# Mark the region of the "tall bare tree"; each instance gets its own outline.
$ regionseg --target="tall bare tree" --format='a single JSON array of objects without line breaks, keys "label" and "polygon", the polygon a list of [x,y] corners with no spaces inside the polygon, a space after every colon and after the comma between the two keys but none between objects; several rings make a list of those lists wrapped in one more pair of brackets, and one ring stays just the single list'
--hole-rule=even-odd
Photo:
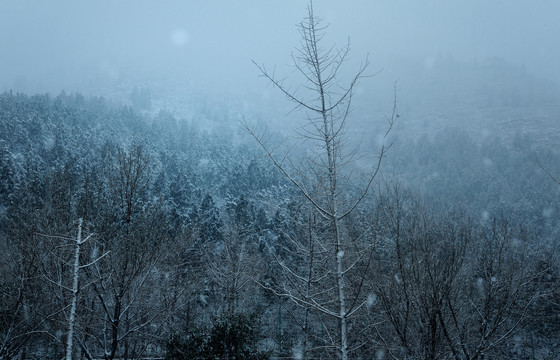
[{"label": "tall bare tree", "polygon": [[392,358],[436,359],[444,358],[457,359],[484,359],[488,357],[513,356],[511,341],[530,320],[530,311],[538,298],[542,296],[534,286],[534,278],[539,275],[534,268],[534,255],[530,253],[528,234],[511,226],[506,220],[494,221],[492,226],[478,226],[461,213],[447,212],[436,214],[427,209],[421,200],[404,192],[400,187],[396,186],[379,210],[385,227],[384,242],[379,251],[375,266],[381,270],[372,281],[375,285],[374,292],[378,301],[377,313],[385,318],[386,327],[380,326],[372,337],[377,340],[376,347],[385,349]]},{"label": "tall bare tree", "polygon": [[78,227],[77,234],[75,238],[64,236],[46,236],[58,240],[63,240],[73,244],[73,258],[63,262],[62,265],[71,266],[72,275],[71,278],[72,280],[71,287],[63,285],[62,280],[56,281],[50,278],[51,274],[45,273],[45,278],[50,282],[54,284],[61,290],[65,290],[71,294],[70,304],[64,304],[61,312],[65,313],[67,308],[70,308],[67,317],[67,330],[66,351],[65,360],[72,360],[74,349],[74,336],[78,314],[78,306],[79,294],[87,285],[80,285],[80,270],[94,265],[109,253],[106,253],[98,257],[95,257],[91,262],[84,264],[82,262],[84,244],[89,241],[94,234],[91,234],[84,238],[82,236],[83,220],[81,217],[78,221]]},{"label": "tall bare tree", "polygon": [[165,226],[166,220],[159,200],[150,201],[146,199],[145,193],[149,183],[149,157],[141,146],[134,146],[128,150],[118,148],[112,153],[110,148],[105,160],[102,184],[104,190],[97,205],[99,212],[96,218],[99,252],[109,254],[92,266],[84,269],[85,278],[92,283],[89,302],[90,312],[95,315],[77,340],[85,353],[94,354],[102,348],[104,359],[140,357],[152,343],[158,332],[158,319],[163,318],[167,305],[162,300],[165,296],[160,295],[166,280],[158,270],[163,258],[162,251],[169,240]]},{"label": "tall bare tree", "polygon": [[[299,134],[312,144],[304,163],[296,167],[287,154],[279,158],[264,138],[244,121],[244,126],[265,151],[274,164],[312,206],[327,222],[329,229],[322,234],[321,246],[328,249],[331,262],[323,270],[326,277],[325,282],[332,281],[334,287],[316,293],[316,296],[283,288],[276,291],[280,295],[285,296],[301,306],[309,306],[319,312],[337,320],[338,338],[333,343],[341,359],[347,360],[349,351],[349,338],[348,319],[360,309],[365,302],[359,288],[350,292],[347,288],[352,271],[365,261],[367,250],[351,259],[348,255],[353,242],[344,224],[345,219],[353,213],[366,196],[378,172],[387,147],[382,144],[377,159],[361,190],[353,197],[349,190],[352,180],[347,169],[356,151],[346,151],[347,142],[345,132],[352,105],[352,97],[358,81],[366,75],[365,71],[369,63],[367,58],[347,84],[343,85],[339,79],[342,67],[351,51],[349,42],[340,48],[322,46],[326,28],[315,15],[312,2],[308,6],[308,16],[297,26],[302,40],[292,57],[294,67],[303,78],[302,91],[293,90],[286,85],[283,78],[279,78],[265,67],[254,62],[264,77],[283,93],[294,106],[294,110],[303,110],[306,119]],[[396,100],[391,115],[387,117],[388,127],[382,138],[387,138],[396,117]],[[296,274],[297,269],[290,269],[296,279],[307,282],[308,276]],[[330,297],[323,296],[328,292]]]}]

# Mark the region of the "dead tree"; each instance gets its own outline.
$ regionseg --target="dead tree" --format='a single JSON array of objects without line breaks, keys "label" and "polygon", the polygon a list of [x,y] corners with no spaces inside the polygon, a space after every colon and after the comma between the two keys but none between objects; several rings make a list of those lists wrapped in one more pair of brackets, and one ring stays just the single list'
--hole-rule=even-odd
[{"label": "dead tree", "polygon": [[91,238],[92,234],[83,239],[82,238],[82,229],[83,221],[80,217],[78,225],[78,232],[75,241],[75,249],[73,269],[73,277],[72,288],[70,290],[72,294],[72,299],[69,317],[68,318],[68,325],[66,349],[66,360],[71,360],[73,352],[73,341],[75,321],[76,320],[77,304],[79,289],[79,270],[93,265],[107,255],[109,253],[106,253],[95,259],[91,262],[87,264],[80,264],[80,252],[83,244],[87,242]]},{"label": "dead tree", "polygon": [[534,268],[534,255],[530,252],[528,234],[521,229],[517,230],[505,220],[494,221],[491,227],[481,227],[459,212],[431,213],[421,199],[405,194],[398,185],[389,193],[385,202],[379,209],[385,227],[383,236],[384,240],[375,263],[379,270],[373,280],[381,316],[385,317],[385,326],[380,326],[372,337],[387,350],[391,358],[438,359],[444,358],[473,360],[505,356],[511,349],[514,338],[530,320],[531,310],[542,295],[534,281],[539,275]]},{"label": "dead tree", "polygon": [[[82,262],[84,246],[92,237],[94,233],[82,238],[83,220],[81,217],[78,221],[77,235],[73,237],[66,236],[40,235],[45,237],[57,240],[61,240],[72,244],[73,251],[73,255],[67,259],[56,251],[54,252],[55,268],[59,271],[45,271],[44,279],[54,286],[55,292],[62,303],[62,309],[54,312],[45,318],[53,317],[56,313],[67,313],[66,318],[67,327],[65,348],[66,346],[66,351],[65,360],[71,360],[73,356],[74,342],[76,325],[78,318],[78,305],[79,293],[92,283],[80,284],[80,271],[94,265],[110,253],[106,252],[100,256],[93,257],[89,263],[83,264]],[[63,279],[65,277],[59,268],[67,266],[71,271],[71,285],[65,285]],[[70,303],[66,304],[66,297],[63,293],[71,294]],[[45,264],[45,269],[54,269]],[[50,335],[55,340],[56,336]],[[55,249],[61,248],[56,245]],[[64,244],[62,248],[68,247]]]},{"label": "dead tree", "polygon": [[[349,296],[347,288],[351,271],[367,259],[367,251],[349,260],[350,240],[344,221],[359,205],[366,196],[378,172],[387,147],[382,145],[375,163],[360,192],[352,197],[348,190],[352,180],[346,171],[356,151],[345,151],[345,146],[349,145],[344,136],[352,102],[352,98],[357,82],[366,75],[367,59],[346,85],[342,85],[339,78],[342,66],[350,53],[349,41],[343,48],[323,47],[322,42],[326,28],[314,14],[311,1],[307,16],[298,26],[301,42],[292,58],[296,70],[303,78],[302,87],[306,93],[290,89],[281,78],[255,62],[262,75],[284,94],[294,105],[294,110],[302,110],[307,118],[299,134],[313,144],[303,166],[294,166],[288,155],[278,157],[266,140],[244,121],[244,126],[259,144],[282,174],[296,187],[306,200],[328,222],[328,229],[321,240],[322,247],[329,248],[331,268],[323,270],[333,285],[330,299],[320,298],[284,288],[276,291],[278,295],[287,297],[300,306],[310,306],[315,310],[337,320],[338,338],[334,345],[341,359],[347,360],[349,350],[348,319],[360,309],[365,302],[360,300],[362,296],[359,289]],[[388,126],[383,138],[387,138],[396,117],[396,100],[391,115],[387,117]],[[294,277],[306,282],[307,277],[293,273]]]}]

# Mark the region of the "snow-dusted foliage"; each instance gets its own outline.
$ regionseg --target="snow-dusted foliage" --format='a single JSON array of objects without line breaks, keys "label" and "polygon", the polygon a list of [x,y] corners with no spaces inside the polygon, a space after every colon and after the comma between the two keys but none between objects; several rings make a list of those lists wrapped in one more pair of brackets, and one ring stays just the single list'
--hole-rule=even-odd
[{"label": "snow-dusted foliage", "polygon": [[[228,127],[202,130],[196,126],[196,118],[182,120],[165,111],[140,114],[133,108],[117,105],[104,98],[88,98],[78,94],[40,95],[0,94],[0,302],[0,358],[64,358],[71,328],[74,357],[115,359],[165,356],[168,340],[203,339],[240,313],[251,322],[251,349],[263,356],[326,357],[335,354],[325,339],[337,344],[336,321],[311,307],[313,301],[327,305],[335,304],[336,279],[328,279],[337,260],[347,263],[345,290],[349,300],[360,290],[359,302],[346,302],[353,311],[349,327],[351,356],[366,358],[476,357],[477,353],[498,358],[558,357],[560,280],[557,249],[560,188],[543,169],[556,177],[560,172],[557,149],[526,135],[506,138],[479,137],[450,128],[412,142],[395,142],[385,162],[387,172],[399,174],[403,184],[379,185],[341,225],[342,235],[352,240],[336,252],[318,240],[333,234],[323,216],[316,213],[250,142],[244,143]],[[75,242],[80,217],[85,235],[93,235],[80,249],[78,286],[74,286]],[[364,182],[355,176],[356,186],[341,189],[350,199]],[[230,112],[216,107],[209,116],[227,117]],[[286,294],[303,301],[296,303],[287,301]]]}]

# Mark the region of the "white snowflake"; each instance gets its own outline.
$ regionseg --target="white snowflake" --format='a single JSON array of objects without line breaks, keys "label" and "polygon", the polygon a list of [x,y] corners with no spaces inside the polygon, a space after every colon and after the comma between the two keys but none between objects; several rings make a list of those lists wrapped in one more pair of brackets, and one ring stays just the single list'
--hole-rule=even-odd
[{"label": "white snowflake", "polygon": [[189,43],[190,39],[189,33],[183,29],[176,29],[171,35],[171,40],[174,46],[180,47],[184,46]]},{"label": "white snowflake", "polygon": [[367,307],[370,308],[377,303],[378,299],[377,300],[377,295],[374,293],[370,293],[367,298],[366,303]]}]

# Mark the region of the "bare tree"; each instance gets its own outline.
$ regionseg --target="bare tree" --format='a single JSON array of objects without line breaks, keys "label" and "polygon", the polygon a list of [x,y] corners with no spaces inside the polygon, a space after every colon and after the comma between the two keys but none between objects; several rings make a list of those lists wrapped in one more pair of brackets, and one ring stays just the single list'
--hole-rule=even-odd
[{"label": "bare tree", "polygon": [[90,262],[86,264],[81,264],[81,253],[83,250],[83,245],[90,240],[93,234],[91,234],[84,238],[82,236],[83,220],[81,217],[78,221],[78,228],[76,237],[74,238],[63,236],[45,236],[57,240],[68,241],[73,244],[74,255],[68,262],[64,261],[64,265],[71,265],[71,278],[72,280],[71,287],[63,285],[62,280],[56,281],[50,278],[51,274],[45,274],[45,278],[50,282],[56,285],[60,290],[64,290],[71,294],[70,305],[62,304],[64,313],[69,306],[69,312],[67,316],[66,360],[71,360],[73,356],[73,349],[74,331],[78,314],[78,301],[79,293],[88,285],[80,286],[80,270],[94,265],[109,253],[107,253],[95,258]]},{"label": "bare tree", "polygon": [[33,281],[38,278],[40,254],[32,249],[36,247],[36,238],[31,230],[30,234],[25,229],[18,229],[20,233],[11,238],[4,236],[0,237],[2,252],[0,256],[0,272],[2,276],[0,280],[0,358],[7,359],[17,358],[18,356],[25,357],[26,347],[42,329],[43,321],[36,314],[35,308],[29,306],[33,301],[33,294],[38,281]]},{"label": "bare tree", "polygon": [[527,235],[522,230],[516,231],[505,220],[495,221],[490,228],[476,226],[461,213],[432,214],[416,199],[407,198],[399,188],[395,188],[381,211],[386,228],[385,240],[379,253],[378,268],[383,270],[373,280],[380,310],[388,326],[378,330],[376,337],[393,358],[437,359],[441,358],[464,359],[483,359],[487,356],[504,357],[511,348],[507,342],[529,321],[530,310],[539,294],[533,285],[536,274],[532,264],[533,260],[528,250]]},{"label": "bare tree", "polygon": [[[317,218],[317,213],[307,206],[302,206],[304,208],[292,210],[291,219],[283,226],[275,229],[280,233],[273,246],[275,250],[271,254],[277,265],[276,273],[281,275],[273,280],[277,285],[273,286],[269,283],[266,287],[278,294],[286,293],[295,294],[304,299],[313,299],[317,302],[328,302],[332,297],[332,291],[325,291],[333,286],[332,282],[327,277],[330,272],[332,259],[329,247],[324,244],[324,237],[329,235],[325,233],[325,222]],[[294,348],[292,352],[297,358],[306,359],[309,355],[312,359],[316,352],[321,352],[325,346],[336,346],[331,336],[320,336],[326,326],[323,314],[315,310],[313,304],[294,301],[296,306],[292,308],[287,304],[282,304],[294,326],[301,334],[299,340],[294,338]],[[281,345],[279,351],[282,356],[283,349]]]},{"label": "bare tree", "polygon": [[[352,183],[347,167],[351,162],[356,151],[346,151],[345,129],[352,106],[352,98],[357,82],[366,75],[368,60],[363,63],[347,85],[342,85],[339,79],[341,68],[351,51],[349,42],[341,48],[330,47],[324,48],[322,42],[326,28],[314,14],[312,2],[308,6],[308,16],[298,26],[301,42],[292,58],[296,70],[303,78],[302,87],[306,94],[290,89],[282,78],[278,78],[263,65],[256,64],[262,75],[284,94],[297,110],[305,111],[306,121],[298,134],[313,144],[303,165],[296,167],[288,156],[278,157],[264,138],[245,122],[244,126],[264,150],[273,163],[313,207],[329,224],[321,240],[321,245],[329,249],[331,262],[329,268],[324,269],[326,277],[333,282],[331,298],[324,297],[325,291],[318,297],[290,291],[286,288],[277,290],[278,295],[285,296],[298,304],[311,307],[321,313],[337,320],[338,336],[336,348],[340,358],[346,360],[349,352],[348,319],[359,310],[365,302],[359,289],[349,296],[347,287],[351,273],[362,262],[367,251],[351,260],[348,256],[352,241],[343,222],[360,204],[368,192],[378,172],[387,147],[382,145],[375,164],[358,195],[351,196],[349,188]],[[384,135],[384,140],[392,128],[396,114],[396,101],[391,115],[387,117],[388,127]],[[309,277],[293,274],[305,282]]]},{"label": "bare tree", "polygon": [[252,255],[251,243],[247,240],[247,236],[236,224],[228,223],[225,227],[223,240],[212,249],[206,249],[204,256],[208,265],[209,276],[216,290],[217,294],[222,294],[223,298],[223,309],[220,311],[225,315],[231,316],[235,315],[238,311],[243,309],[239,302],[243,300],[242,293],[248,289],[249,285],[253,284],[248,276],[255,273],[258,263],[253,253]]},{"label": "bare tree", "polygon": [[79,270],[92,266],[108,254],[108,252],[96,258],[88,264],[80,264],[80,252],[83,245],[94,235],[92,234],[83,239],[82,234],[83,219],[80,217],[78,224],[78,232],[75,241],[75,251],[74,256],[72,288],[70,290],[72,294],[72,300],[69,317],[68,318],[68,324],[66,348],[66,359],[71,360],[73,352],[73,345],[74,329],[77,310],[78,294],[80,290],[79,283]]},{"label": "bare tree", "polygon": [[92,284],[89,301],[89,311],[93,315],[78,341],[83,351],[88,354],[94,354],[101,349],[105,359],[112,359],[116,357],[133,358],[141,356],[155,340],[160,323],[156,320],[164,316],[167,305],[161,299],[165,298],[161,289],[166,280],[158,270],[164,256],[162,252],[168,240],[165,226],[166,220],[160,202],[147,200],[144,193],[149,183],[149,158],[142,146],[135,146],[127,151],[117,147],[116,152],[110,149],[105,160],[102,184],[103,191],[96,206],[99,212],[96,221],[99,252],[110,252],[105,258],[84,270],[85,276]]}]

